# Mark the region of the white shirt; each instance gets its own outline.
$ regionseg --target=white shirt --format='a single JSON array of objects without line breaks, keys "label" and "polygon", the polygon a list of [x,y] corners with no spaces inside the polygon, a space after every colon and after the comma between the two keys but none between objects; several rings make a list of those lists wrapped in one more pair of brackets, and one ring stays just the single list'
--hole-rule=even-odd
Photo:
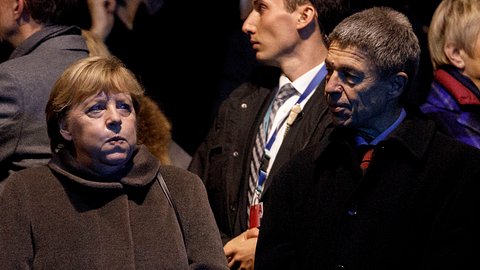
[{"label": "white shirt", "polygon": [[[291,82],[296,90],[296,94],[291,96],[278,110],[273,121],[272,127],[270,132],[267,136],[267,143],[270,138],[278,126],[290,113],[290,111],[295,104],[299,98],[304,92],[317,73],[322,67],[325,63],[322,63],[309,71],[298,78],[293,82],[290,81],[283,73],[279,79],[279,86],[277,89],[277,91],[284,85]],[[284,136],[286,128],[286,120],[278,131],[275,141],[272,146],[269,153],[270,157],[270,161],[267,170],[267,175],[270,171],[271,167],[274,162],[276,156],[283,141]],[[314,90],[300,103],[301,108],[303,109],[305,105],[316,90],[317,85]]]}]

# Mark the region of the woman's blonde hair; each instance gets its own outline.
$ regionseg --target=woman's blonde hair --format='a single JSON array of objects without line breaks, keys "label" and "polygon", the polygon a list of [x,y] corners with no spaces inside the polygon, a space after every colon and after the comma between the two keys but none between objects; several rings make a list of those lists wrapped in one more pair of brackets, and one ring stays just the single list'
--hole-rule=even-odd
[{"label": "woman's blonde hair", "polygon": [[432,17],[428,33],[428,41],[430,56],[434,70],[443,65],[450,65],[451,63],[446,55],[444,51],[446,44],[453,43],[456,47],[464,50],[469,56],[473,57],[475,53],[475,47],[476,41],[480,33],[480,0],[443,0],[436,9]]}]

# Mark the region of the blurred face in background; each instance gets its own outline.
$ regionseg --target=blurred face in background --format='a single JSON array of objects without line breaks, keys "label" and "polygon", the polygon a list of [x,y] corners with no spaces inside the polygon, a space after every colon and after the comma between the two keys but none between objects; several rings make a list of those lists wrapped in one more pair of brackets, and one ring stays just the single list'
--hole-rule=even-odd
[{"label": "blurred face in background", "polygon": [[[18,2],[13,0],[0,0],[0,42],[4,42],[6,41],[11,42],[9,39],[16,31],[17,28],[16,19],[20,16],[18,8]],[[21,1],[23,0],[18,0]]]},{"label": "blurred face in background", "polygon": [[459,50],[460,56],[463,60],[464,63],[463,74],[464,75],[470,78],[479,89],[480,89],[480,32],[477,36],[476,42],[474,46],[474,51],[472,56],[468,55],[464,50]]}]

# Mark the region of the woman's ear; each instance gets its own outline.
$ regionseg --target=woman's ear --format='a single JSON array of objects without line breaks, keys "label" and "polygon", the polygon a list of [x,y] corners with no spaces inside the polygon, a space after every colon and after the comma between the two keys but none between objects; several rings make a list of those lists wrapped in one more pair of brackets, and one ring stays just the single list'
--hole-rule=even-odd
[{"label": "woman's ear", "polygon": [[60,134],[61,134],[63,138],[67,141],[71,141],[72,139],[71,133],[69,132],[67,124],[65,119],[64,117],[60,119],[59,119],[58,123],[59,127]]},{"label": "woman's ear", "polygon": [[444,48],[444,52],[446,56],[452,65],[453,65],[457,68],[463,70],[465,67],[465,63],[461,55],[461,49],[458,48],[455,44],[451,43],[447,43]]}]

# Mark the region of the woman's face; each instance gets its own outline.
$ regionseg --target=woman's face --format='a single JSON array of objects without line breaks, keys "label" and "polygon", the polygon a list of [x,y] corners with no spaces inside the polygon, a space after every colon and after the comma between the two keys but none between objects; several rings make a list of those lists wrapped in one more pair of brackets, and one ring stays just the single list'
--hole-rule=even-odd
[{"label": "woman's face", "polygon": [[85,99],[82,103],[73,106],[66,116],[66,120],[62,123],[60,128],[62,136],[67,140],[72,142],[75,150],[75,157],[80,164],[96,172],[107,173],[113,173],[123,166],[129,161],[136,146],[137,139],[136,130],[136,116],[130,95],[121,93],[115,94],[107,94],[103,91],[94,96]]}]

